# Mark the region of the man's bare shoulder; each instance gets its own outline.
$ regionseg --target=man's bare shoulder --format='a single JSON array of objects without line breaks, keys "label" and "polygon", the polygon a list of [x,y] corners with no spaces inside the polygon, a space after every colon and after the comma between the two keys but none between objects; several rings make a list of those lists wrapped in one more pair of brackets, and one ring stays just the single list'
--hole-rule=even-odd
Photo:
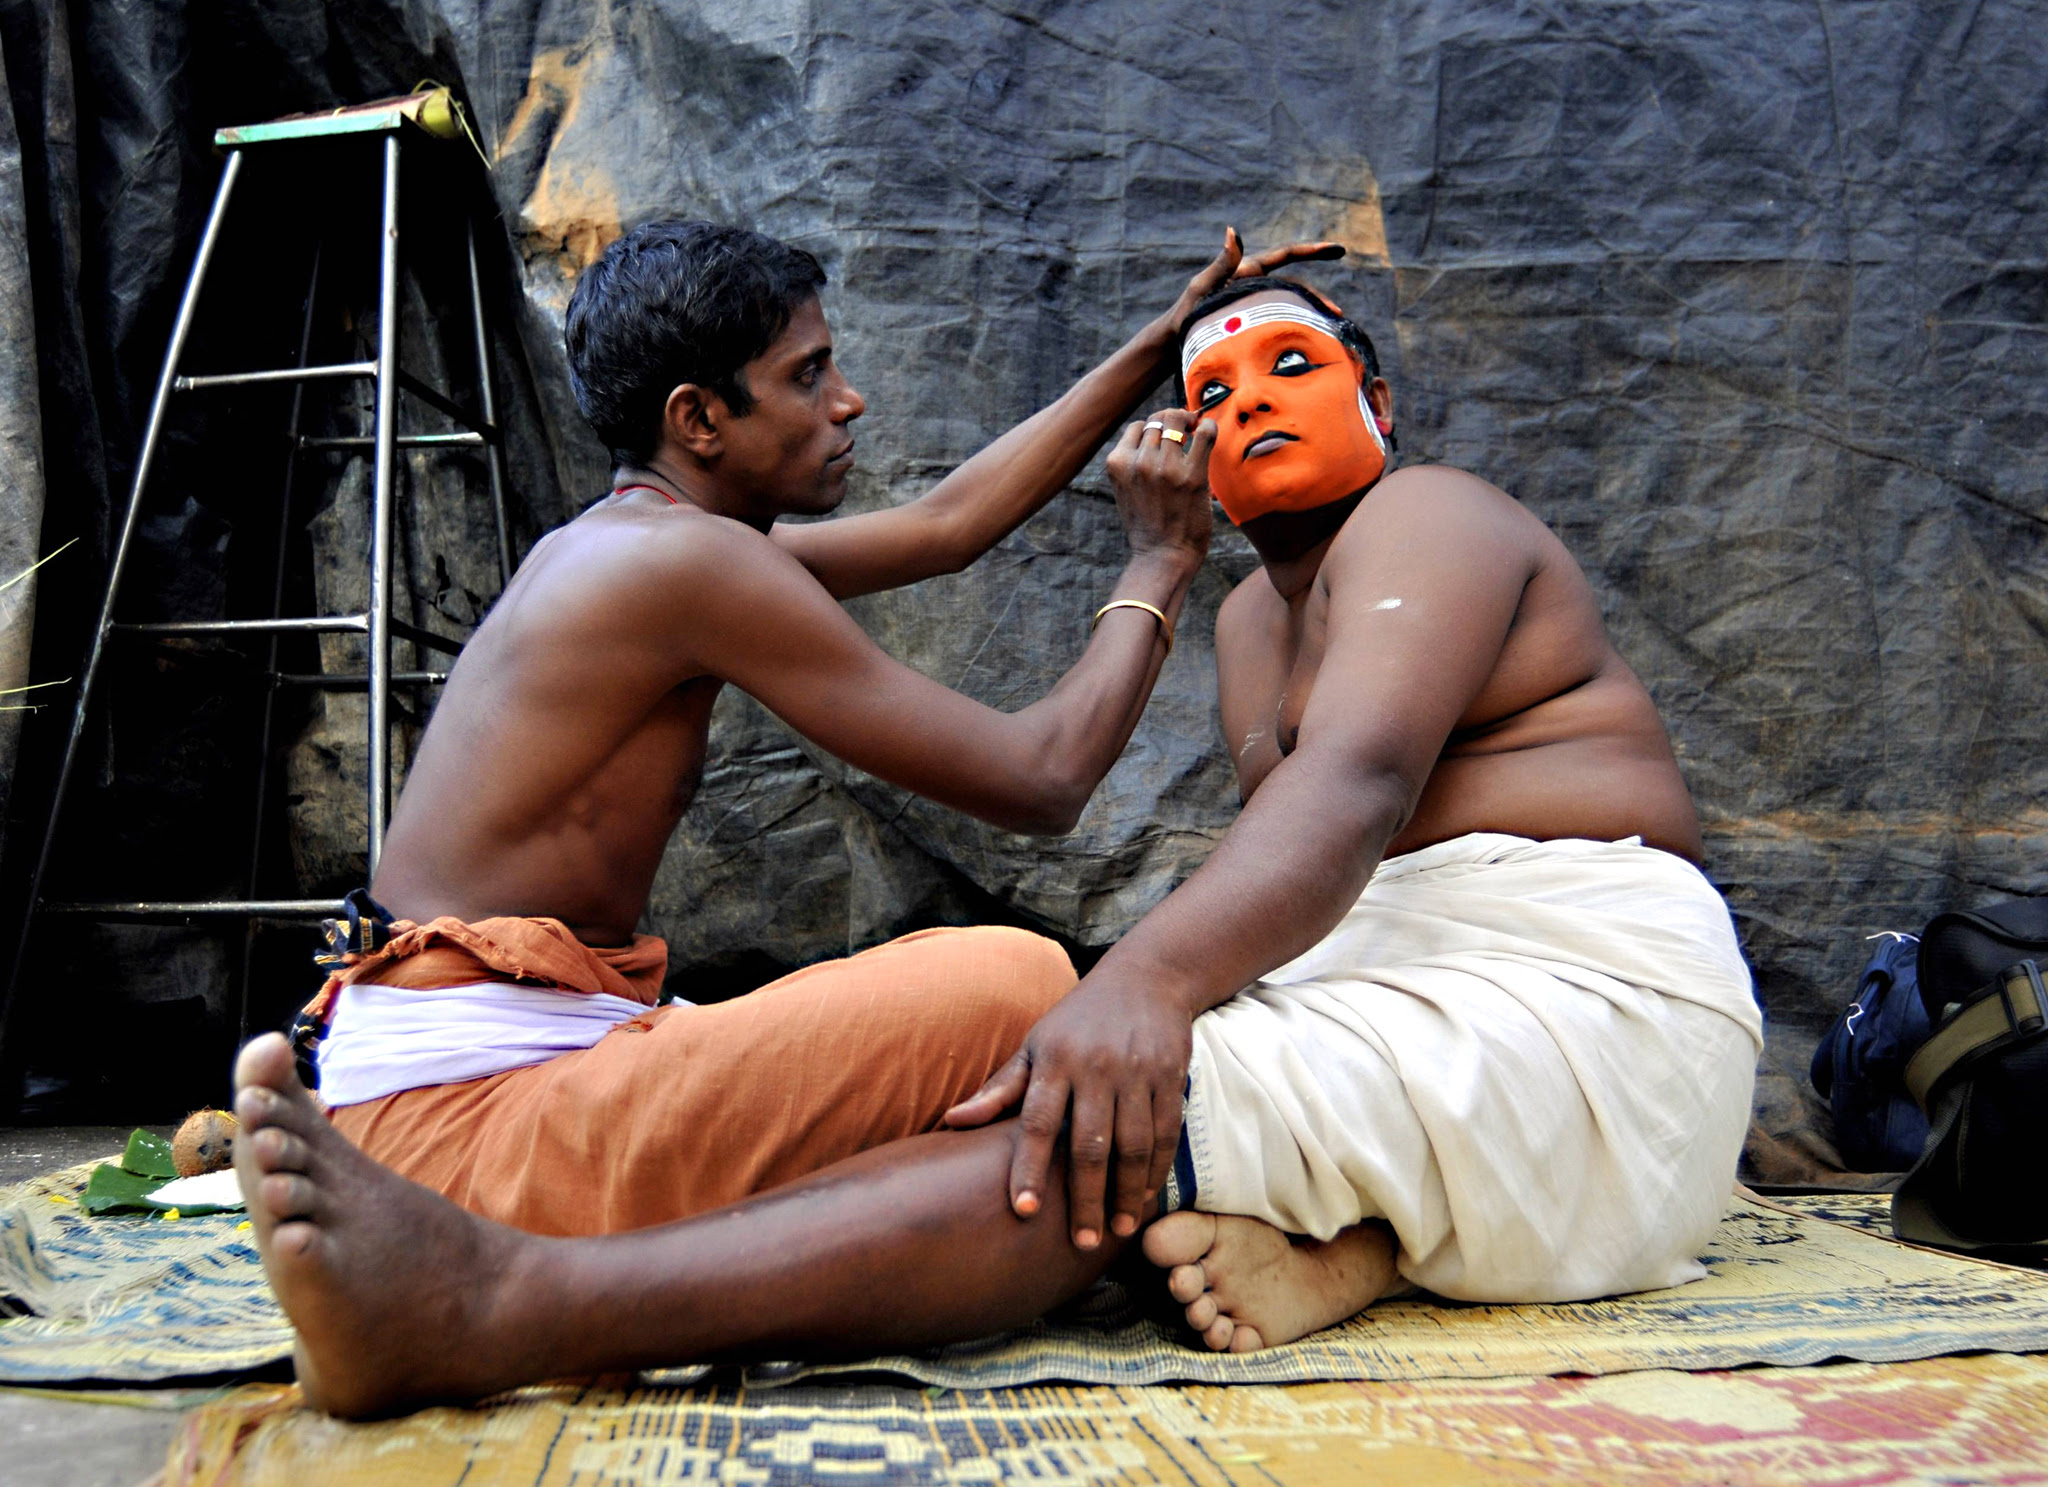
[{"label": "man's bare shoulder", "polygon": [[1489,568],[1527,577],[1557,542],[1546,526],[1507,492],[1476,475],[1447,465],[1403,467],[1377,484],[1348,519],[1333,545],[1323,571],[1327,578],[1361,570],[1383,571],[1391,565],[1414,570]]},{"label": "man's bare shoulder", "polygon": [[1362,524],[1385,529],[1390,523],[1405,526],[1421,523],[1438,528],[1503,525],[1517,529],[1540,524],[1512,495],[1475,474],[1447,465],[1406,466],[1385,477],[1370,491],[1346,525],[1347,531]]},{"label": "man's bare shoulder", "polygon": [[764,534],[740,522],[685,507],[653,510],[592,510],[551,533],[530,557],[535,599],[547,607],[567,606],[596,612],[675,615],[745,595],[770,599],[776,590],[807,591],[818,587],[806,570]]}]

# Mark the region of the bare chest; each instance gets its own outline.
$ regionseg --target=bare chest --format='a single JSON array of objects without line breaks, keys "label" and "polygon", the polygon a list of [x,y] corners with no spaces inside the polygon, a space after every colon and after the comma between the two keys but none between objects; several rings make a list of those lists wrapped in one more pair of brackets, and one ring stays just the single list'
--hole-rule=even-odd
[{"label": "bare chest", "polygon": [[1328,636],[1328,599],[1318,585],[1295,606],[1275,596],[1243,617],[1237,632],[1219,652],[1219,700],[1243,796],[1248,799],[1268,772],[1295,748],[1305,712],[1321,671]]}]

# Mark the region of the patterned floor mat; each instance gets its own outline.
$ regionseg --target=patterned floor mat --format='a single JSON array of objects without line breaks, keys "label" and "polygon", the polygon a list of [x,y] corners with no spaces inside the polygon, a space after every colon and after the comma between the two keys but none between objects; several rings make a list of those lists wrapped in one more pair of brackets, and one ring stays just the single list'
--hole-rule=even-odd
[{"label": "patterned floor mat", "polygon": [[[1687,1287],[1608,1301],[1552,1306],[1466,1306],[1425,1299],[1393,1301],[1297,1344],[1252,1355],[1213,1355],[1190,1344],[1115,1284],[1099,1288],[1048,1320],[994,1339],[851,1365],[762,1364],[736,1376],[750,1390],[877,1371],[954,1389],[992,1389],[1053,1381],[1104,1385],[1448,1379],[1805,1364],[1840,1358],[1882,1362],[1975,1350],[2048,1350],[2048,1276],[1914,1249],[1866,1231],[1877,1210],[1870,1199],[1827,1198],[1809,1205],[1839,1221],[1826,1221],[1787,1205],[1737,1199],[1707,1255],[1708,1277]],[[87,1169],[81,1166],[0,1194],[0,1294],[19,1315],[0,1324],[0,1383],[163,1380],[253,1370],[289,1356],[290,1332],[265,1286],[252,1242],[235,1215],[173,1221],[137,1216],[86,1217],[74,1201]],[[703,1368],[649,1374],[648,1383],[680,1385],[706,1381]]]},{"label": "patterned floor mat", "polygon": [[386,1423],[347,1426],[299,1408],[293,1389],[255,1386],[194,1413],[172,1451],[165,1483],[247,1487],[318,1482],[327,1487],[654,1487],[658,1484],[905,1483],[1178,1484],[1182,1487],[1328,1487],[1378,1481],[1426,1484],[1598,1483],[1634,1487],[1722,1484],[1979,1484],[1996,1487],[2048,1480],[2048,1360],[1995,1355],[1896,1364],[1578,1377],[1220,1387],[1032,1388],[973,1392],[802,1383],[761,1393],[741,1387],[526,1389],[477,1410],[434,1409]]}]

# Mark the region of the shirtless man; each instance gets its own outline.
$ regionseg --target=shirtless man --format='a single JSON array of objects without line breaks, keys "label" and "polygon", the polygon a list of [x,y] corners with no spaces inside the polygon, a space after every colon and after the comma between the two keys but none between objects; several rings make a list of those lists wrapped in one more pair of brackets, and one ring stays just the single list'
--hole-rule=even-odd
[{"label": "shirtless man", "polygon": [[548,1240],[485,1222],[378,1167],[335,1135],[294,1081],[280,1040],[253,1042],[238,1063],[239,1168],[271,1282],[300,1333],[299,1374],[313,1402],[361,1415],[543,1378],[702,1359],[873,1354],[990,1332],[1075,1293],[1160,1208],[1145,1247],[1209,1346],[1242,1349],[1283,1341],[1364,1307],[1402,1275],[1445,1294],[1532,1300],[1683,1281],[1725,1197],[1748,1108],[1757,1018],[1725,908],[1694,866],[1698,826],[1650,698],[1606,641],[1590,587],[1555,537],[1495,488],[1453,469],[1385,472],[1393,406],[1362,335],[1299,286],[1248,280],[1241,298],[1195,307],[1182,354],[1190,405],[1217,434],[1208,481],[1265,559],[1218,620],[1224,715],[1247,803],[1223,845],[1031,1030],[1021,1054],[949,1115],[959,1129],[900,1140],[713,1215],[631,1234]]},{"label": "shirtless man", "polygon": [[1342,250],[1303,244],[1244,261],[1234,238],[1173,307],[1051,406],[996,441],[919,499],[875,514],[791,526],[778,517],[829,513],[843,500],[864,401],[840,372],[818,295],[825,275],[806,251],[732,227],[664,221],[627,233],[581,278],[566,319],[569,366],[579,405],[618,460],[613,492],[538,544],[460,657],[418,750],[370,888],[329,931],[334,973],[298,1022],[294,1039],[340,1130],[370,1155],[479,1213],[540,1233],[597,1233],[667,1222],[738,1200],[879,1144],[928,1130],[1007,1058],[1035,1019],[1074,984],[1071,965],[1053,941],[1012,928],[935,929],[804,971],[720,1006],[656,1005],[667,964],[663,942],[635,932],[664,849],[699,782],[714,698],[739,686],[812,741],[868,772],[1015,831],[1066,832],[1124,747],[1149,694],[1212,523],[1198,462],[1174,445],[1195,422],[1182,414],[1118,448],[1109,469],[1134,552],[1079,660],[1043,700],[1006,714],[967,699],[881,652],[836,601],[963,568],[1065,488],[1145,390],[1167,372],[1179,317],[1234,272]]}]

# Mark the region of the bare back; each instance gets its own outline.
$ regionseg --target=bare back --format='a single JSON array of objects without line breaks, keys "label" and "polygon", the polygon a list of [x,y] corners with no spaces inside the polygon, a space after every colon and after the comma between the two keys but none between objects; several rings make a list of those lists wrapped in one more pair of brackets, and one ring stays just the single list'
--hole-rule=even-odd
[{"label": "bare back", "polygon": [[695,791],[703,767],[711,708],[722,683],[715,676],[679,677],[674,651],[648,632],[670,617],[635,601],[619,575],[644,565],[649,543],[674,543],[678,526],[718,519],[677,512],[620,508],[590,512],[540,541],[473,637],[452,673],[400,797],[373,893],[399,917],[541,915],[560,918],[590,944],[622,943],[634,929],[668,839]]},{"label": "bare back", "polygon": [[[1499,831],[1538,839],[1631,837],[1696,860],[1701,852],[1696,815],[1651,698],[1607,638],[1592,591],[1576,562],[1549,529],[1506,494],[1460,471],[1426,467],[1402,472],[1403,494],[1389,501],[1376,488],[1350,516],[1311,583],[1290,601],[1277,591],[1263,566],[1237,587],[1219,614],[1217,634],[1220,697],[1225,731],[1246,801],[1294,747],[1326,659],[1331,631],[1332,574],[1363,568],[1369,547],[1401,542],[1403,502],[1453,499],[1521,560],[1512,618],[1476,694],[1463,707],[1404,826],[1387,846],[1389,856],[1476,831]],[[1377,623],[1392,644],[1415,644],[1411,623],[1430,624],[1434,595],[1426,566],[1415,565],[1391,580],[1383,569],[1350,596],[1352,644],[1369,644]]]}]

